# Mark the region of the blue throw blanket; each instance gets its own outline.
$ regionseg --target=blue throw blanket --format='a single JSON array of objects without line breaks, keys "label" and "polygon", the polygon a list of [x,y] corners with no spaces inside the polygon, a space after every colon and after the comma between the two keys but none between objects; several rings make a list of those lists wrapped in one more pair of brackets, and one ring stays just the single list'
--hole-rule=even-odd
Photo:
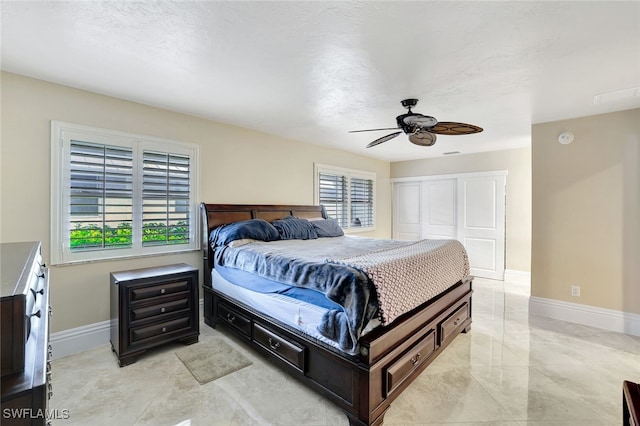
[{"label": "blue throw blanket", "polygon": [[222,246],[215,249],[215,259],[216,265],[244,270],[272,280],[291,285],[315,290],[324,293],[328,299],[343,307],[345,311],[337,310],[330,310],[324,315],[323,322],[317,329],[322,335],[336,342],[341,349],[352,354],[356,352],[358,339],[364,327],[377,313],[378,305],[375,288],[365,273],[349,266],[328,263],[320,258],[309,260],[297,256],[287,255],[285,251],[265,249],[264,242],[257,245],[251,244],[239,247]]}]

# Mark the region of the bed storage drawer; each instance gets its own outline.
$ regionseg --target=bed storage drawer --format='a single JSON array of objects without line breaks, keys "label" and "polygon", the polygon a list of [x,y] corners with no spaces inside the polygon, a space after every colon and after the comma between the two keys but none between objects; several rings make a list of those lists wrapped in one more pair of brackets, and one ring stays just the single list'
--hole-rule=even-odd
[{"label": "bed storage drawer", "polygon": [[220,320],[236,329],[248,338],[252,337],[251,336],[251,320],[230,307],[222,302],[218,302],[217,309],[217,315]]},{"label": "bed storage drawer", "polygon": [[467,302],[466,302],[458,308],[449,316],[445,320],[440,323],[439,328],[439,344],[441,344],[449,338],[455,336],[458,328],[462,326],[469,317],[469,306]]},{"label": "bed storage drawer", "polygon": [[304,371],[304,348],[294,344],[256,323],[254,325],[254,341],[259,345],[280,358],[286,361],[302,372]]},{"label": "bed storage drawer", "polygon": [[386,387],[387,395],[391,394],[407,377],[435,352],[436,348],[436,334],[433,329],[408,350],[396,361],[386,369]]}]

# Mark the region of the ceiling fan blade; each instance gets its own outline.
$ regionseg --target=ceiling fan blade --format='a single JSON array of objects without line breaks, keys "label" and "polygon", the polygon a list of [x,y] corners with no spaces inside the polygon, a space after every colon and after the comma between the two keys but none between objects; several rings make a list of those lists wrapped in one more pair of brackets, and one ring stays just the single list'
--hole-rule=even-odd
[{"label": "ceiling fan blade", "polygon": [[428,129],[429,131],[437,134],[448,135],[463,135],[477,133],[484,131],[482,128],[471,124],[462,123],[458,122],[439,122],[432,127]]},{"label": "ceiling fan blade", "polygon": [[403,132],[399,131],[382,137],[375,140],[369,143],[365,148],[369,148],[380,144],[394,138]]},{"label": "ceiling fan blade", "polygon": [[399,128],[397,127],[393,127],[391,128],[385,128],[373,129],[359,130],[355,130],[349,131],[349,133],[364,132],[374,131],[389,130],[394,130]]},{"label": "ceiling fan blade", "polygon": [[417,145],[422,146],[433,146],[435,143],[437,138],[436,134],[422,130],[409,135],[409,141]]}]

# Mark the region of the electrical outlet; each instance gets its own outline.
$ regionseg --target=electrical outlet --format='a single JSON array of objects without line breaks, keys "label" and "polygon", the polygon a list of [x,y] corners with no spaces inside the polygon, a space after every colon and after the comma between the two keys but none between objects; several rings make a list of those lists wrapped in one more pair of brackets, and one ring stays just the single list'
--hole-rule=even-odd
[{"label": "electrical outlet", "polygon": [[574,297],[580,297],[581,295],[581,291],[580,286],[576,285],[572,285],[571,288],[571,296]]}]

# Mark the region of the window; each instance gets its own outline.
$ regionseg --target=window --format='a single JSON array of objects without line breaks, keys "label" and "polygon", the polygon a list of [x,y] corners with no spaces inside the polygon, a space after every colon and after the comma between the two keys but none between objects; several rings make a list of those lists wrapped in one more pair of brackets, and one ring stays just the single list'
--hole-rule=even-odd
[{"label": "window", "polygon": [[146,136],[142,136],[54,121],[51,126],[52,148],[52,222],[51,251],[52,263],[60,264],[194,250],[198,249],[197,226],[197,182],[198,146]]},{"label": "window", "polygon": [[315,202],[324,206],[329,217],[337,219],[339,224],[346,230],[353,231],[369,231],[374,229],[375,223],[374,217],[375,205],[375,173],[315,164],[316,189]]}]

